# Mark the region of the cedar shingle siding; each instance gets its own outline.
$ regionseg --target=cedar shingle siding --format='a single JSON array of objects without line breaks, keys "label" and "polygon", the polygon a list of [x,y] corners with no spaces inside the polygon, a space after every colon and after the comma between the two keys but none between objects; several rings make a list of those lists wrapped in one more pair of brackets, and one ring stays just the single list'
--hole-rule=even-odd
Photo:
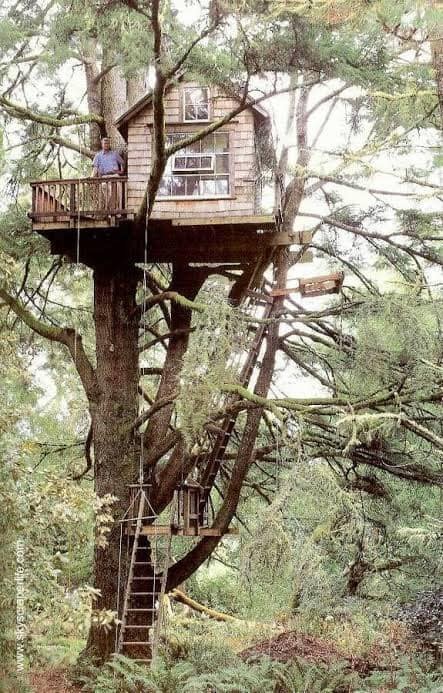
[{"label": "cedar shingle siding", "polygon": [[[230,166],[230,196],[217,199],[194,198],[184,199],[162,199],[158,197],[154,207],[154,217],[175,217],[244,216],[260,213],[257,204],[256,184],[255,125],[254,112],[249,108],[237,115],[232,122],[222,127],[219,132],[229,132]],[[152,108],[150,102],[128,121],[128,208],[136,211],[141,201],[146,186],[151,159]],[[166,132],[188,133],[201,129],[206,123],[183,122],[183,87],[200,86],[193,82],[184,82],[170,88],[165,94],[165,112]],[[210,90],[210,121],[214,120],[224,115],[239,104],[236,100],[218,95],[213,86]]]}]

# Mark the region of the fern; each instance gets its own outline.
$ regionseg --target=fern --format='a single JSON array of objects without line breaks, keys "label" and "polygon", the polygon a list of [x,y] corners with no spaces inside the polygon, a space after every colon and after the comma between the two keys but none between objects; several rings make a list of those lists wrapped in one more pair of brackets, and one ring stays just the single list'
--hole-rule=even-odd
[{"label": "fern", "polygon": [[183,689],[183,693],[202,693],[208,691],[215,691],[218,693],[273,693],[276,689],[277,675],[282,666],[279,664],[266,659],[255,665],[247,664],[240,662],[235,666],[229,667],[210,673],[203,674],[190,678]]}]

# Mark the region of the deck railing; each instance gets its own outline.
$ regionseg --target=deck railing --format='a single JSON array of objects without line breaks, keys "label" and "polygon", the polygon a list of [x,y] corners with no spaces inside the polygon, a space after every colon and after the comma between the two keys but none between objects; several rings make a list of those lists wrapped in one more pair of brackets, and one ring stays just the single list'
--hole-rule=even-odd
[{"label": "deck railing", "polygon": [[51,217],[56,218],[83,216],[92,216],[96,218],[102,218],[112,215],[124,215],[127,211],[127,177],[97,177],[91,178],[37,181],[31,183],[32,193],[32,208],[31,217],[35,219]]}]

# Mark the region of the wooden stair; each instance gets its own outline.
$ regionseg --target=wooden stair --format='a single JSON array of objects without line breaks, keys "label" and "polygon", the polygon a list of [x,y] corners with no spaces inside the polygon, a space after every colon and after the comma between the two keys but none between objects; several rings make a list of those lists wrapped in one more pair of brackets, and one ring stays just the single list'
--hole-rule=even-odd
[{"label": "wooden stair", "polygon": [[[220,432],[216,434],[212,447],[208,452],[203,454],[199,460],[198,465],[202,471],[199,480],[203,490],[200,502],[200,515],[203,517],[215,479],[223,462],[225,453],[236,425],[237,414],[226,416],[220,427]],[[246,359],[238,378],[240,385],[247,387],[249,383],[254,369],[257,363],[261,348],[267,332],[267,326],[266,321],[271,313],[273,303],[269,296],[261,291],[248,291],[247,297],[250,302],[249,307],[265,306],[259,322],[254,337],[249,347]],[[235,395],[230,397],[227,403],[231,404],[241,399]]]}]

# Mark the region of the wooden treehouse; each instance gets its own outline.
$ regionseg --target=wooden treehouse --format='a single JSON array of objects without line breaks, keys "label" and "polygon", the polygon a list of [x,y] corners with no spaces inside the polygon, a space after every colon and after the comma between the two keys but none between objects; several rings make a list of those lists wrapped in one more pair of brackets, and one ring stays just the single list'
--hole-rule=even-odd
[{"label": "wooden treehouse", "polygon": [[[226,262],[235,263],[253,261],[272,246],[288,239],[277,233],[275,215],[262,213],[260,163],[262,152],[270,138],[270,118],[261,107],[251,105],[221,128],[170,156],[160,185],[149,226],[148,262]],[[134,219],[146,189],[152,159],[153,113],[151,95],[147,94],[121,116],[115,124],[127,144],[127,174],[120,177],[36,181],[32,183],[32,210],[30,214],[34,230],[50,240],[52,253],[64,255],[92,266],[101,261],[105,255],[120,254],[125,247],[129,247],[136,261],[144,261],[144,237],[133,238]],[[165,97],[165,122],[167,146],[176,144],[225,115],[239,105],[237,100],[214,87],[203,87],[194,82],[179,81],[168,88]]]},{"label": "wooden treehouse", "polygon": [[[169,157],[146,233],[134,222],[147,186],[152,157],[153,115],[151,95],[147,94],[121,116],[116,124],[127,145],[127,170],[125,176],[37,181],[32,183],[32,209],[30,213],[33,229],[51,241],[51,252],[94,267],[109,263],[115,265],[126,258],[127,263],[162,262],[183,265],[191,263],[227,263],[240,266],[248,264],[263,271],[276,246],[309,245],[310,232],[282,233],[279,228],[279,215],[263,214],[260,163],[270,132],[270,118],[262,108],[251,105],[229,122],[197,142],[182,147]],[[150,507],[149,490],[143,483],[132,485],[129,512],[121,521],[122,545],[126,544],[126,553],[120,555],[117,613],[121,621],[114,650],[148,662],[152,654],[152,632],[169,560],[165,546],[172,536],[197,537],[217,537],[237,531],[232,528],[220,528],[209,510],[211,493],[237,423],[237,414],[228,414],[205,440],[195,462],[194,472],[175,489],[174,516],[167,521],[157,517]],[[194,82],[181,80],[168,88],[165,95],[165,125],[167,145],[175,145],[238,107],[238,101],[217,88],[201,86]],[[343,281],[342,272],[299,281],[298,287],[269,291],[255,289],[252,280],[242,296],[243,307],[258,318],[256,327],[251,331],[238,375],[239,384],[248,388],[262,350],[275,298],[297,291],[305,298],[339,292]],[[161,550],[166,557],[160,560]]]}]

